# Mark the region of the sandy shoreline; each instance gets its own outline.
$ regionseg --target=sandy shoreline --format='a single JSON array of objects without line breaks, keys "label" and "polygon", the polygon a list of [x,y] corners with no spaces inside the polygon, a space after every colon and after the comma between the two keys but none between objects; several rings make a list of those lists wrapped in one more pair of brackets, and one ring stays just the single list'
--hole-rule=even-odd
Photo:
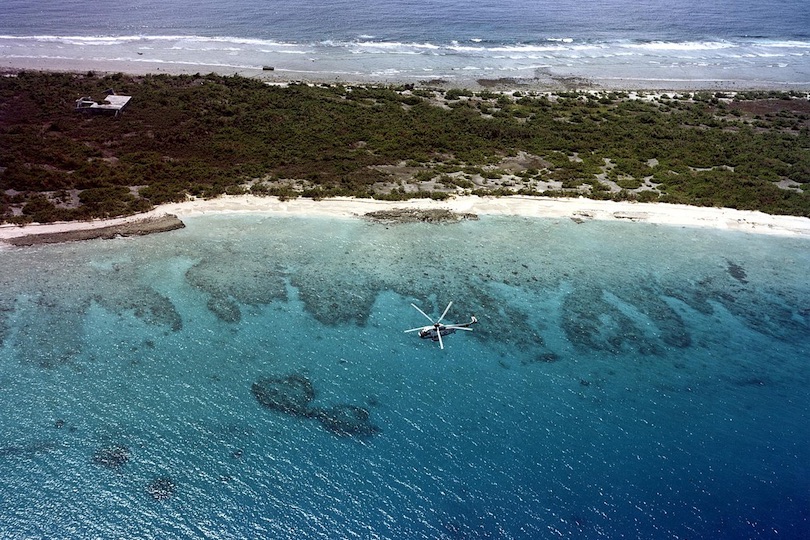
[{"label": "sandy shoreline", "polygon": [[[356,219],[370,212],[400,208],[433,209],[446,209],[454,212],[484,215],[518,216],[538,218],[566,218],[581,222],[592,220],[609,221],[628,221],[673,226],[705,228],[760,234],[810,238],[810,218],[768,215],[762,212],[668,204],[603,201],[580,198],[552,198],[519,196],[503,197],[460,196],[446,201],[419,199],[407,201],[381,201],[369,199],[337,198],[319,200],[305,199],[280,200],[274,197],[262,197],[243,195],[162,205],[145,214],[108,220],[46,224],[35,224],[24,226],[0,225],[0,242],[20,244],[19,239],[24,236],[95,230],[156,219],[170,214],[180,218],[225,213],[257,213],[270,215],[299,217],[316,216]],[[110,235],[96,234],[100,237]]]},{"label": "sandy shoreline", "polygon": [[568,75],[535,74],[531,77],[519,76],[496,79],[481,78],[481,74],[476,75],[455,71],[451,74],[422,74],[415,78],[394,74],[316,72],[288,69],[264,70],[260,67],[236,67],[176,62],[171,63],[127,60],[95,59],[0,57],[0,72],[14,72],[24,70],[84,73],[91,71],[99,75],[121,73],[138,76],[150,74],[185,75],[213,73],[226,76],[238,75],[279,84],[298,82],[317,84],[393,85],[410,84],[424,85],[428,80],[431,86],[445,88],[464,88],[476,91],[488,90],[501,91],[563,91],[578,90],[680,92],[764,90],[783,91],[810,91],[810,83],[790,83],[764,80],[750,81],[733,79],[694,79],[677,75],[635,78],[596,74]]}]

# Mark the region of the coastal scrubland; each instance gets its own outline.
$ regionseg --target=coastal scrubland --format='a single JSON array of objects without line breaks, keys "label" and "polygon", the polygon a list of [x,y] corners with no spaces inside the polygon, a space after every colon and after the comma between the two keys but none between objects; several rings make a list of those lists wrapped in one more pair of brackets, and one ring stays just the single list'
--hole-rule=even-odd
[{"label": "coastal scrubland", "polygon": [[[810,217],[810,102],[803,92],[762,92],[655,94],[592,91],[559,93],[474,91],[410,86],[383,87],[292,83],[274,86],[252,78],[215,75],[152,75],[146,76],[19,72],[0,78],[0,221],[18,223],[89,219],[140,213],[162,203],[246,193],[286,198],[348,196],[398,200],[420,197],[443,199],[455,194],[568,196],[728,207]],[[102,102],[107,88],[134,98],[120,116],[75,113],[74,101],[85,95]]]}]

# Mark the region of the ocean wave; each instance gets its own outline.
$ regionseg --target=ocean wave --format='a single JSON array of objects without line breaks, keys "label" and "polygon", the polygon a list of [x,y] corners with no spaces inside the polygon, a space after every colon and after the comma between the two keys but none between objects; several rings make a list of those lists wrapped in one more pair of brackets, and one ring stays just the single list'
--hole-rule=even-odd
[{"label": "ocean wave", "polygon": [[777,48],[806,50],[810,48],[810,41],[753,38],[695,41],[646,40],[642,41],[622,40],[575,39],[570,37],[549,37],[536,42],[492,42],[483,37],[478,37],[461,41],[453,40],[444,43],[387,41],[377,39],[370,35],[360,35],[355,41],[327,40],[315,42],[289,42],[267,39],[224,36],[176,35],[139,35],[102,36],[58,35],[0,35],[0,41],[9,41],[55,43],[75,45],[111,46],[137,43],[141,45],[167,43],[177,43],[219,45],[222,49],[245,46],[258,49],[272,50],[281,49],[310,49],[314,47],[352,48],[383,52],[426,51],[445,50],[465,53],[506,52],[546,52],[569,51],[615,48],[621,49],[661,51],[706,51],[745,47]]},{"label": "ocean wave", "polygon": [[446,49],[461,52],[494,52],[498,53],[509,52],[518,52],[522,53],[545,52],[574,51],[601,49],[609,47],[608,43],[578,43],[576,44],[555,44],[551,45],[543,44],[526,44],[500,45],[484,47],[479,47],[463,45],[453,45],[445,47]]},{"label": "ocean wave", "polygon": [[326,41],[319,43],[322,45],[340,47],[354,48],[359,50],[382,51],[406,52],[417,51],[434,51],[443,47],[430,43],[404,43],[396,42],[374,41],[340,42]]},{"label": "ocean wave", "polygon": [[[97,60],[107,62],[124,62],[150,64],[156,64],[182,66],[194,66],[233,69],[247,69],[252,70],[261,69],[261,66],[218,62],[200,62],[180,60],[170,60],[158,58],[104,57],[106,58],[93,58],[90,60]],[[63,55],[41,54],[14,54],[12,55],[4,55],[5,58],[22,59],[39,60],[76,61],[75,57]]]},{"label": "ocean wave", "polygon": [[677,42],[655,41],[647,42],[635,42],[622,44],[621,47],[635,49],[662,51],[695,51],[716,50],[734,48],[740,46],[740,43],[736,43],[727,41],[697,41]]},{"label": "ocean wave", "polygon": [[622,73],[630,77],[642,69],[653,79],[657,70],[663,73],[674,68],[687,68],[696,81],[722,75],[724,70],[741,70],[743,79],[758,81],[778,68],[787,82],[799,84],[810,74],[810,42],[791,40],[767,40],[763,38],[694,41],[588,40],[557,36],[528,43],[498,43],[479,38],[440,43],[431,41],[407,42],[364,38],[297,43],[263,39],[216,36],[189,36],[185,35],[67,36],[48,35],[26,36],[0,35],[0,58],[33,57],[93,62],[121,60],[143,62],[220,67],[230,69],[260,69],[266,65],[274,65],[278,72],[349,74],[362,73],[381,76],[409,76],[427,71],[451,78],[462,72],[480,72],[507,71],[530,77],[534,69],[557,69],[566,74]]},{"label": "ocean wave", "polygon": [[786,48],[806,49],[810,49],[810,42],[790,40],[782,41],[763,40],[756,43],[763,47]]},{"label": "ocean wave", "polygon": [[191,35],[161,35],[157,36],[143,35],[111,36],[74,36],[40,35],[17,36],[13,35],[0,35],[0,40],[9,41],[55,43],[78,45],[106,45],[110,46],[137,43],[152,43],[171,42],[225,44],[225,47],[241,45],[288,48],[302,47],[302,44],[260,39],[216,36],[212,37]]},{"label": "ocean wave", "polygon": [[735,40],[675,41],[656,40],[646,41],[576,39],[569,37],[549,37],[536,42],[495,43],[482,37],[459,41],[454,40],[446,43],[385,41],[376,39],[370,35],[362,35],[352,41],[330,40],[301,43],[264,39],[223,36],[175,35],[139,35],[117,36],[39,35],[24,36],[0,35],[0,42],[41,43],[53,43],[76,46],[93,46],[137,45],[141,47],[169,48],[174,47],[192,50],[247,50],[267,52],[294,51],[311,53],[313,49],[336,48],[381,54],[432,54],[436,52],[480,55],[501,54],[563,53],[612,49],[610,50],[664,53],[674,52],[717,51],[739,48],[752,49],[783,49],[803,52],[810,49],[810,41],[786,40],[772,40],[761,38],[747,38]]}]

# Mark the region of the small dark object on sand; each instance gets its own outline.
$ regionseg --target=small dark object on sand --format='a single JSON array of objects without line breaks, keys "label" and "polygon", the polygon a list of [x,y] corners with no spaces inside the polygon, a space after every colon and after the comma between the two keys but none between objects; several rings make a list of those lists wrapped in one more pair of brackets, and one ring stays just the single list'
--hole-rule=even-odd
[{"label": "small dark object on sand", "polygon": [[309,379],[299,375],[294,374],[284,377],[263,377],[252,384],[251,391],[262,406],[294,416],[303,417],[309,417],[312,413],[309,405],[315,396],[314,389]]},{"label": "small dark object on sand", "polygon": [[117,469],[126,463],[129,459],[129,449],[121,444],[108,447],[100,448],[94,453],[93,460],[96,463],[111,469]]},{"label": "small dark object on sand", "polygon": [[156,500],[161,501],[170,498],[176,492],[176,485],[171,478],[163,476],[153,479],[146,487],[147,492]]}]

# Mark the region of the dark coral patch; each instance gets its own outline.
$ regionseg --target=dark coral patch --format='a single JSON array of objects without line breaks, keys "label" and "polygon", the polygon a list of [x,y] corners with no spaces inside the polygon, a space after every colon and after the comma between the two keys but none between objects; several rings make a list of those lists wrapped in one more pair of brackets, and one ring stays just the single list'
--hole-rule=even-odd
[{"label": "dark coral patch", "polygon": [[727,270],[730,276],[742,284],[747,284],[748,282],[746,273],[743,267],[738,264],[731,261],[727,259]]},{"label": "dark coral patch", "polygon": [[364,408],[347,404],[339,404],[331,407],[317,410],[316,417],[325,429],[334,434],[341,436],[370,437],[380,430],[379,428],[371,423],[370,418],[369,411]]},{"label": "dark coral patch", "polygon": [[521,360],[521,365],[526,365],[538,363],[553,363],[559,361],[560,359],[559,355],[555,353],[551,352],[544,352],[546,353],[541,353],[531,358]]},{"label": "dark coral patch", "polygon": [[156,325],[166,325],[176,332],[182,330],[183,324],[182,319],[173,302],[167,297],[147,286],[129,285],[125,287],[106,287],[103,293],[93,294],[92,300],[112,311],[119,314],[132,312],[139,319],[149,324]]},{"label": "dark coral patch", "polygon": [[111,469],[115,469],[119,468],[129,461],[130,455],[129,449],[122,445],[112,445],[114,446],[105,447],[97,449],[93,457],[93,462]]},{"label": "dark coral patch", "polygon": [[[365,408],[347,404],[339,404],[328,407],[312,407],[311,403],[315,397],[315,391],[309,378],[296,374],[282,377],[262,377],[252,384],[251,391],[262,406],[296,417],[315,419],[329,432],[339,436],[369,437],[378,432],[379,428],[371,423],[369,411]],[[375,398],[370,401],[375,404],[379,403]],[[234,457],[241,456],[241,449],[238,456],[234,453]]]},{"label": "dark coral patch", "polygon": [[214,251],[209,258],[198,262],[186,272],[186,280],[192,286],[206,293],[209,297],[206,307],[223,322],[234,323],[240,322],[242,315],[240,305],[258,306],[269,304],[276,300],[286,300],[287,291],[284,270],[269,265],[265,257],[257,254],[239,253],[239,272],[234,272],[231,263],[235,254],[229,249],[222,251]]},{"label": "dark coral patch", "polygon": [[230,323],[237,323],[241,321],[241,311],[238,305],[229,297],[219,294],[215,294],[210,297],[207,303],[208,309],[216,315],[222,321]]},{"label": "dark coral patch", "polygon": [[[691,337],[687,330],[685,320],[661,297],[662,291],[655,285],[635,285],[609,291],[594,287],[579,287],[571,294],[567,295],[563,303],[564,316],[562,320],[562,327],[571,343],[579,347],[616,353],[629,349],[637,351],[642,354],[660,356],[667,347],[687,348],[691,343]],[[652,325],[639,322],[646,318]]]},{"label": "dark coral patch", "polygon": [[165,500],[173,496],[176,491],[176,485],[170,477],[164,476],[153,479],[147,486],[146,489],[150,496],[156,500],[161,501]]},{"label": "dark coral patch", "polygon": [[295,416],[304,417],[312,416],[312,412],[309,406],[315,396],[315,391],[309,379],[300,375],[294,374],[284,377],[263,377],[252,384],[251,391],[262,406]]}]

